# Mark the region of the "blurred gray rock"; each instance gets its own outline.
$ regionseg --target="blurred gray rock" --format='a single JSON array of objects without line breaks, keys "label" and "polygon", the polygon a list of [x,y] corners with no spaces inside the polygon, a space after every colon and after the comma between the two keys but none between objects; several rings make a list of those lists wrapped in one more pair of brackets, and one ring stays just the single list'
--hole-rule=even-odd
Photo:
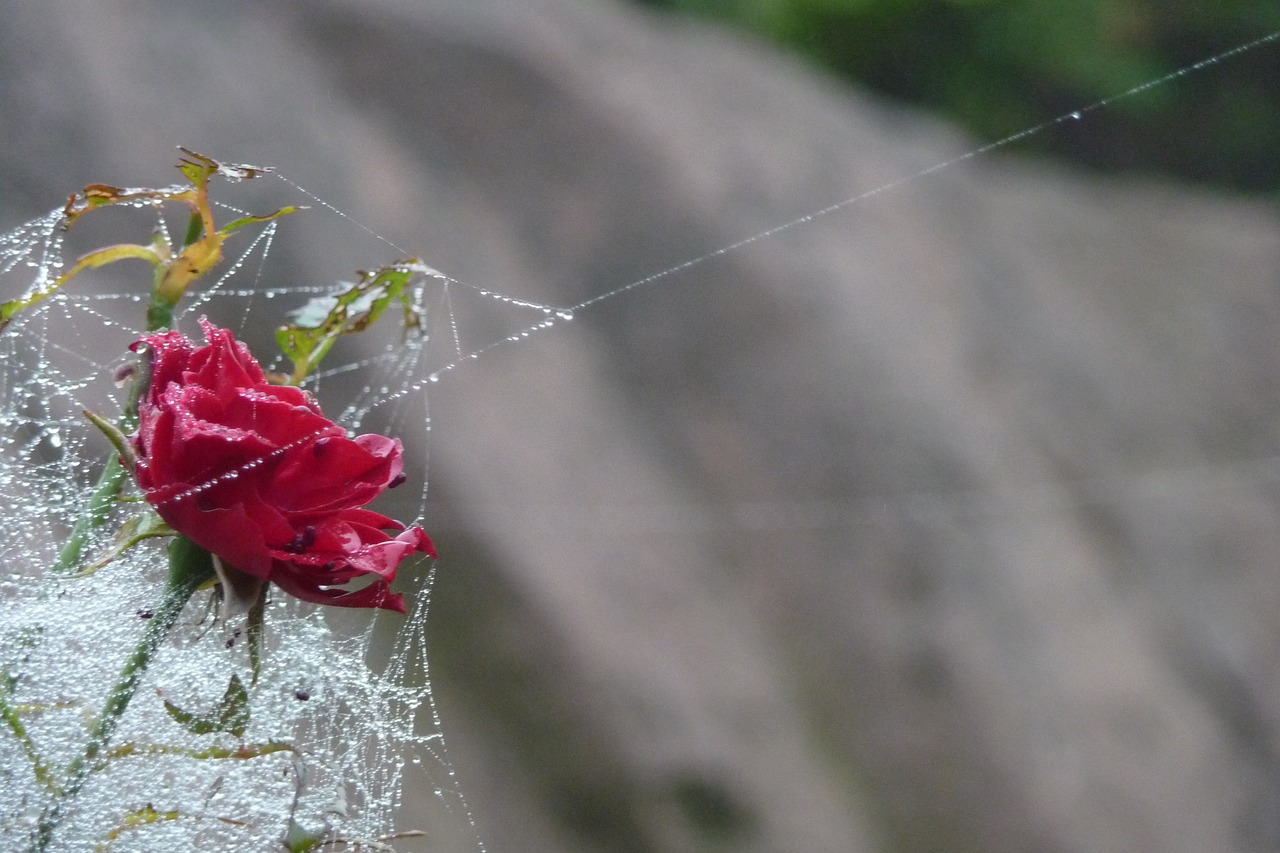
[{"label": "blurred gray rock", "polygon": [[[573,306],[838,202],[890,184],[886,191],[584,307],[573,321],[464,365],[432,390],[430,527],[444,554],[433,596],[431,665],[452,757],[488,851],[1244,851],[1280,849],[1280,528],[1280,386],[1280,221],[1269,206],[1154,183],[1097,179],[998,152],[895,184],[974,146],[944,125],[833,85],[762,49],[715,32],[584,0],[271,0],[267,2],[16,0],[0,30],[0,228],[39,214],[85,183],[168,183],[176,143],[231,161],[267,164],[461,281],[539,303]],[[276,249],[300,281],[327,281],[398,254],[352,225]],[[423,850],[469,849],[438,834]],[[291,186],[271,186],[278,203],[298,200]]]}]

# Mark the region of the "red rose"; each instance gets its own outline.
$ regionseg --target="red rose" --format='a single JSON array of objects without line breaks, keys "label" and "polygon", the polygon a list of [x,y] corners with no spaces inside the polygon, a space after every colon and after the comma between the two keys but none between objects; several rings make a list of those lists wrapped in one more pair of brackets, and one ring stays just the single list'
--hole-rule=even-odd
[{"label": "red rose", "polygon": [[[374,434],[348,438],[344,429],[325,418],[311,396],[299,388],[269,384],[260,366],[242,342],[201,318],[208,345],[199,347],[176,331],[149,335],[138,342],[150,348],[152,361],[150,388],[139,407],[136,478],[147,499],[170,526],[237,570],[276,585],[305,601],[351,607],[376,607],[405,612],[402,597],[388,589],[400,563],[413,552],[436,556],[427,533],[361,507],[403,480],[400,441]],[[372,581],[349,589],[347,583],[368,579]]]}]

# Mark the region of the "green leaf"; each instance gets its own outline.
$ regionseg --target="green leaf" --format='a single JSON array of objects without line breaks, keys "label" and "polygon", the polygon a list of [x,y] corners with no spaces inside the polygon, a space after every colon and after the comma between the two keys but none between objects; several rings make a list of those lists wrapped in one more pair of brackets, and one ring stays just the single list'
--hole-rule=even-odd
[{"label": "green leaf", "polygon": [[420,328],[420,320],[406,292],[406,286],[415,275],[440,275],[417,259],[409,259],[371,271],[360,271],[360,280],[339,294],[314,298],[300,308],[290,313],[291,322],[277,329],[276,340],[282,351],[296,365],[289,382],[298,384],[315,369],[340,336],[362,331],[374,323],[394,300],[402,304],[405,329]]},{"label": "green leaf", "polygon": [[146,202],[158,205],[174,202],[186,205],[193,215],[181,252],[175,257],[161,233],[157,232],[150,246],[126,244],[105,247],[85,255],[66,273],[33,289],[23,296],[0,304],[0,330],[4,329],[18,312],[37,304],[56,292],[79,272],[130,258],[146,260],[157,268],[159,277],[153,298],[171,307],[176,304],[192,281],[204,275],[221,260],[223,240],[231,233],[248,225],[270,221],[305,208],[290,205],[265,216],[245,216],[234,220],[220,230],[215,230],[212,210],[208,197],[208,180],[214,173],[234,181],[251,179],[269,173],[270,169],[240,164],[225,164],[186,148],[179,148],[184,153],[177,167],[191,186],[127,189],[105,184],[88,184],[81,192],[70,196],[63,210],[63,229],[68,229],[81,215],[99,208],[119,204],[137,205]]},{"label": "green leaf", "polygon": [[128,519],[122,524],[114,539],[112,547],[107,553],[79,571],[75,576],[82,577],[90,575],[113,562],[139,543],[147,539],[171,536],[175,532],[153,511],[149,509]]},{"label": "green leaf", "polygon": [[207,182],[209,177],[218,172],[219,164],[215,160],[186,148],[179,146],[179,150],[186,156],[180,158],[177,168],[189,180],[192,185],[198,189],[202,188]]},{"label": "green leaf", "polygon": [[249,724],[249,699],[247,691],[237,675],[232,675],[226,691],[217,706],[209,714],[193,714],[182,709],[167,700],[164,701],[165,708],[173,719],[193,734],[211,734],[223,732],[242,737]]},{"label": "green leaf", "polygon": [[271,221],[286,215],[308,209],[304,206],[294,206],[290,205],[279,209],[269,214],[244,216],[229,222],[220,229],[219,234],[225,236],[238,229],[248,225]]},{"label": "green leaf", "polygon": [[199,240],[203,234],[203,222],[198,213],[193,213],[189,216],[187,229],[180,248],[184,249]]},{"label": "green leaf", "polygon": [[16,739],[31,765],[35,779],[50,791],[57,793],[59,789],[52,771],[39,755],[36,745],[27,732],[20,716],[20,709],[11,703],[10,699],[17,682],[16,676],[6,672],[3,681],[3,687],[0,691],[0,718],[7,726]]},{"label": "green leaf", "polygon": [[[181,813],[175,810],[161,812],[155,809],[150,803],[143,807],[126,813],[122,818],[120,824],[107,834],[108,843],[116,840],[128,831],[140,827],[164,821],[174,821],[181,818]],[[97,849],[102,850],[107,849],[106,845],[100,844]]]},{"label": "green leaf", "polygon": [[182,186],[148,189],[124,189],[104,184],[91,184],[84,187],[81,193],[71,195],[64,209],[64,228],[69,228],[81,215],[98,208],[122,203],[135,204],[142,201],[163,202],[176,201],[192,205],[195,197],[191,188]]},{"label": "green leaf", "polygon": [[289,853],[307,853],[318,848],[323,841],[322,837],[305,829],[295,820],[291,818],[289,827],[285,836],[282,840],[282,844]]},{"label": "green leaf", "polygon": [[167,260],[152,246],[145,246],[134,244],[118,244],[93,251],[81,257],[71,269],[44,286],[30,290],[22,297],[0,304],[0,329],[4,328],[18,312],[41,302],[56,292],[78,273],[84,270],[99,267],[125,259],[142,259],[155,266]]},{"label": "green leaf", "polygon": [[99,415],[89,410],[82,412],[88,420],[104,434],[119,454],[120,462],[129,472],[133,471],[137,463],[136,455],[128,438],[116,425]]},{"label": "green leaf", "polygon": [[180,160],[177,168],[197,187],[215,173],[233,181],[248,180],[273,172],[272,168],[238,164],[224,163],[179,145],[179,150],[186,156]]}]

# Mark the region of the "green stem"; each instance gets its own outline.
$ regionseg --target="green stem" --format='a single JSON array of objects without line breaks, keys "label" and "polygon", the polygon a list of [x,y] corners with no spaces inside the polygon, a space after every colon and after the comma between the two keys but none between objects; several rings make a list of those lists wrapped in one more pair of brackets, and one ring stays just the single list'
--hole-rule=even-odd
[{"label": "green stem", "polygon": [[93,530],[105,522],[123,487],[126,473],[117,456],[113,454],[108,460],[90,497],[89,505],[85,513],[78,519],[52,568],[57,573],[67,573],[77,568],[81,562],[84,549]]},{"label": "green stem", "polygon": [[176,303],[167,301],[157,290],[153,290],[152,296],[147,311],[147,331],[157,331],[163,329],[171,328],[173,323],[173,313]]},{"label": "green stem", "polygon": [[0,694],[0,715],[19,742],[32,767],[36,780],[53,793],[57,793],[58,789],[52,774],[47,766],[40,757],[34,743],[27,732],[16,707],[9,702],[8,690],[2,690]]},{"label": "green stem", "polygon": [[145,755],[162,755],[181,756],[199,760],[249,760],[285,751],[297,753],[298,749],[289,743],[275,740],[260,744],[241,744],[235,748],[211,747],[199,750],[165,745],[148,745],[126,744],[108,750],[107,757],[114,759]]},{"label": "green stem", "polygon": [[93,771],[100,755],[109,743],[115,728],[137,690],[146,670],[172,626],[176,623],[186,604],[195,591],[214,576],[212,561],[209,553],[185,537],[177,536],[170,548],[169,575],[161,601],[148,622],[142,638],[121,671],[93,728],[84,752],[72,762],[68,769],[62,791],[44,811],[29,849],[30,853],[43,853],[51,842],[55,831],[70,805]]}]

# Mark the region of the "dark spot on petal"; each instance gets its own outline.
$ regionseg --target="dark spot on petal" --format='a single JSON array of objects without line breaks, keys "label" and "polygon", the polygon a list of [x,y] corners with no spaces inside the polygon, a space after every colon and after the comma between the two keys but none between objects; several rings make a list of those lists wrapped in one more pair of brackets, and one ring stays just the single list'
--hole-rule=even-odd
[{"label": "dark spot on petal", "polygon": [[407,479],[407,475],[402,472],[387,483],[387,488],[395,488],[404,483]]},{"label": "dark spot on petal", "polygon": [[316,529],[313,525],[309,525],[296,534],[293,540],[282,547],[283,550],[289,553],[302,553],[315,543],[317,533]]},{"label": "dark spot on petal", "polygon": [[309,700],[310,696],[309,692],[303,690],[299,690],[295,692],[295,698],[301,701],[305,701]]},{"label": "dark spot on petal", "polygon": [[135,613],[138,617],[145,620],[153,618],[154,614],[152,610],[146,609],[140,609]]}]

